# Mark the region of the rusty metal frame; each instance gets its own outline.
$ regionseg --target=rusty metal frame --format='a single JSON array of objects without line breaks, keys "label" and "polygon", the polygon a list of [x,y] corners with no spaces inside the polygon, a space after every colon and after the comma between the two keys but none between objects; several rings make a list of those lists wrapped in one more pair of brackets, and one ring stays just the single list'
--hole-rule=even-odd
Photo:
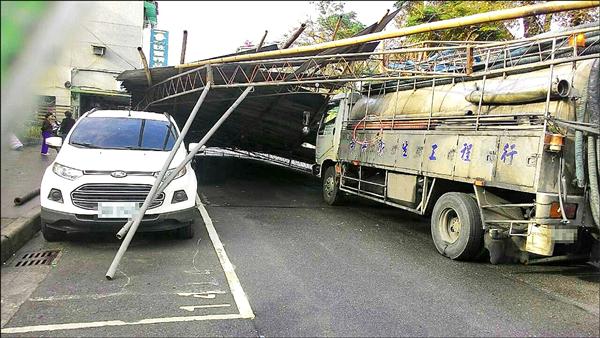
[{"label": "rusty metal frame", "polygon": [[[555,58],[556,53],[572,52],[572,47],[567,44],[568,37],[574,34],[598,31],[598,27],[592,27],[538,37],[502,42],[469,42],[440,41],[436,47],[414,47],[372,52],[309,56],[218,64],[209,64],[183,72],[155,84],[148,88],[142,100],[136,105],[136,109],[146,110],[153,105],[175,98],[201,91],[210,79],[213,83],[213,88],[228,88],[297,86],[296,91],[300,86],[338,88],[350,82],[365,81],[381,81],[404,80],[425,81],[444,78],[468,80],[486,76],[567,62],[573,62],[598,57],[597,54]],[[423,61],[414,64],[414,69],[391,69],[383,64],[385,58],[395,61],[408,60],[411,54],[422,52],[432,52],[455,50],[450,56],[438,58],[435,62]],[[472,71],[473,61],[477,57],[481,59],[489,57],[488,67],[496,65],[502,60],[499,69]],[[560,37],[563,41],[553,52],[542,54],[539,47]],[[510,61],[508,67],[506,63],[506,51],[525,47],[525,52],[513,59],[509,52]],[[539,61],[531,63],[519,65],[524,57],[539,56]],[[435,65],[442,64],[453,67],[452,71],[435,71]]]}]

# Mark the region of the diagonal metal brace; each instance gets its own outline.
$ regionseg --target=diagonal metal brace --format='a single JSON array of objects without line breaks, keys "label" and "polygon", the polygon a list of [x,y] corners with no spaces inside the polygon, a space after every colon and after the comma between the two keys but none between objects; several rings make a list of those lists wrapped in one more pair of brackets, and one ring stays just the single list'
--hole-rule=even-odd
[{"label": "diagonal metal brace", "polygon": [[222,124],[244,99],[255,87],[251,86],[245,89],[244,91],[232,105],[221,117],[194,148],[190,152],[186,157],[171,173],[163,182],[160,186],[157,191],[157,195],[163,192],[166,187],[177,175],[184,167],[186,164],[192,160],[200,149],[210,138],[217,130]]},{"label": "diagonal metal brace", "polygon": [[[130,228],[125,237],[113,261],[106,274],[107,280],[112,280],[120,261],[128,247],[139,225],[141,220],[151,201],[154,197],[149,195],[156,195],[161,193],[165,188],[175,177],[194,157],[200,149],[220,127],[229,116],[252,90],[255,87],[248,87],[207,133],[196,147],[194,147],[186,157],[168,177],[163,181],[162,179],[170,163],[165,164],[150,193],[147,197],[139,213],[131,224]],[[181,133],[178,141],[184,137],[187,131],[184,126],[184,132]],[[191,114],[186,125],[189,130],[188,122],[191,126],[192,115]],[[194,109],[202,103],[203,98],[202,95]],[[162,183],[159,187],[159,184],[162,180]],[[124,230],[122,228],[120,232]],[[207,90],[205,89],[204,94]]]},{"label": "diagonal metal brace", "polygon": [[172,161],[189,129],[200,107],[204,101],[211,87],[212,83],[208,82],[188,118],[179,136],[170,152],[168,157],[162,167],[156,180],[151,190],[147,196],[140,210],[139,215],[128,221],[116,235],[117,239],[122,239],[134,223],[142,218],[148,207],[143,207],[149,205],[156,196],[160,194],[157,190],[165,175]]}]

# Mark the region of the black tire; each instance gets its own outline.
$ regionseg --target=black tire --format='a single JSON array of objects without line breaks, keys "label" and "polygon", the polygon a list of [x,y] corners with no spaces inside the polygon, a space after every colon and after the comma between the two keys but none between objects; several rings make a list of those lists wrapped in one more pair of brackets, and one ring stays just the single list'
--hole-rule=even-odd
[{"label": "black tire", "polygon": [[468,260],[477,258],[481,252],[483,241],[483,228],[478,206],[474,198],[465,193],[449,192],[441,196],[435,204],[431,218],[431,230],[433,241],[437,249],[441,254],[454,260]]},{"label": "black tire", "polygon": [[339,190],[339,179],[336,177],[335,168],[334,166],[329,166],[326,170],[323,179],[323,198],[326,203],[330,205],[339,205],[343,202],[342,194]]},{"label": "black tire", "polygon": [[177,230],[176,234],[178,238],[183,239],[190,239],[194,237],[194,230],[193,223],[191,223],[186,226],[178,229]]},{"label": "black tire", "polygon": [[50,242],[54,242],[61,241],[64,237],[65,233],[62,231],[50,228],[46,226],[45,222],[42,221],[41,226],[41,231],[43,236],[46,241]]}]

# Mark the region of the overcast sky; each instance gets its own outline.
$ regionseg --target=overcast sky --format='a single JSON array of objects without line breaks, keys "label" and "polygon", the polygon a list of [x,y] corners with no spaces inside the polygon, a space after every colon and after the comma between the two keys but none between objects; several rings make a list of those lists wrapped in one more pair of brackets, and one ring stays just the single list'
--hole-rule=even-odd
[{"label": "overcast sky", "polygon": [[[169,57],[168,64],[173,65],[179,63],[181,49],[183,30],[188,30],[188,38],[186,56],[186,62],[232,53],[248,39],[255,44],[260,41],[265,30],[269,31],[265,42],[272,42],[281,38],[286,32],[296,28],[310,16],[314,19],[317,15],[315,6],[306,1],[200,1],[196,2],[180,1],[158,1],[159,12],[157,29],[169,30]],[[346,1],[346,10],[356,12],[359,21],[367,25],[371,24],[379,20],[385,13],[387,9],[393,10],[394,1]],[[148,56],[149,34],[149,29],[145,29],[144,34],[144,48]],[[393,21],[387,27],[393,29]]]}]

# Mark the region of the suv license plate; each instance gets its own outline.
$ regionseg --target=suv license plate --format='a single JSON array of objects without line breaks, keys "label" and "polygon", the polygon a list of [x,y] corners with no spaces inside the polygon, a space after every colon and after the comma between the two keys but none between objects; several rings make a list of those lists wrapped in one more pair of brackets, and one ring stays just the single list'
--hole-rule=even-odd
[{"label": "suv license plate", "polygon": [[98,202],[98,218],[126,218],[130,219],[139,213],[140,207],[138,202]]}]

